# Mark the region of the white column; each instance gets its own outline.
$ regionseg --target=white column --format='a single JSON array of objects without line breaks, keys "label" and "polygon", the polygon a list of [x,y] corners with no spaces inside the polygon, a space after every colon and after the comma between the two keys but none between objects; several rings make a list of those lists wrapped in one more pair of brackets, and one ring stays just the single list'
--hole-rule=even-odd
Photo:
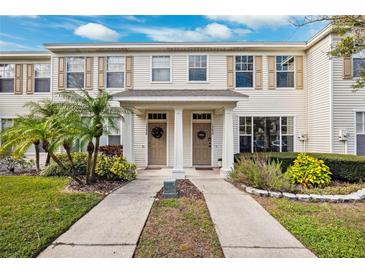
[{"label": "white column", "polygon": [[185,179],[185,174],[183,166],[183,113],[182,108],[175,108],[174,115],[174,164],[172,173],[175,179]]},{"label": "white column", "polygon": [[220,173],[222,177],[226,177],[227,176],[229,171],[233,168],[234,160],[234,151],[233,118],[233,108],[231,107],[226,107],[224,111],[223,130],[223,135],[222,156],[222,167],[220,171]]},{"label": "white column", "polygon": [[123,154],[125,158],[126,158],[128,162],[130,162],[134,163],[134,120],[133,113],[125,113],[124,116],[123,114],[124,118],[122,121],[122,134]]}]

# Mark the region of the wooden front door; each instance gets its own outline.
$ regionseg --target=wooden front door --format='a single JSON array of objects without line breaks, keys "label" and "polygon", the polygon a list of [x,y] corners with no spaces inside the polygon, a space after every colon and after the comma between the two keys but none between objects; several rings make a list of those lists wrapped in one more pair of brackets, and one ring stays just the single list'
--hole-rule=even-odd
[{"label": "wooden front door", "polygon": [[206,165],[210,166],[211,164],[211,124],[209,123],[193,123],[193,137],[192,135],[193,143],[193,165]]},{"label": "wooden front door", "polygon": [[166,165],[166,150],[167,136],[166,123],[149,123],[148,126],[148,165]]}]

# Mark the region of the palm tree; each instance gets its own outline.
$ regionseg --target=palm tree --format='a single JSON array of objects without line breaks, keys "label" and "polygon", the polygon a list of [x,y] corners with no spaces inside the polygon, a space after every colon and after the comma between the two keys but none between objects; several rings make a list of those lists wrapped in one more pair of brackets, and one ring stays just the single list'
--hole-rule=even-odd
[{"label": "palm tree", "polygon": [[[25,104],[24,106],[28,108],[29,109],[31,114],[43,120],[45,120],[55,115],[59,114],[60,110],[60,104],[56,102],[54,102],[49,99],[43,99],[43,100],[36,102],[32,101]],[[47,157],[46,159],[45,166],[48,166],[50,162],[50,156],[47,152]],[[39,159],[39,148],[40,147],[36,148],[36,159],[38,158]],[[39,160],[38,161],[38,166],[39,164]]]},{"label": "palm tree", "polygon": [[80,92],[72,91],[62,93],[61,96],[67,101],[62,104],[65,109],[71,112],[78,114],[83,117],[88,117],[93,128],[91,131],[95,140],[94,150],[92,154],[93,158],[91,162],[91,170],[90,181],[96,181],[96,176],[95,171],[100,143],[100,138],[104,132],[105,125],[108,124],[110,128],[115,128],[115,118],[121,117],[123,110],[119,107],[112,107],[111,104],[112,96],[108,93],[100,89],[95,97],[91,96],[87,91],[81,90]]},{"label": "palm tree", "polygon": [[40,171],[39,154],[40,138],[36,135],[27,135],[26,133],[29,129],[34,128],[40,123],[40,120],[32,115],[21,117],[17,117],[14,121],[14,125],[11,127],[1,132],[0,136],[2,143],[0,150],[0,156],[10,151],[14,156],[18,157],[24,154],[28,150],[30,146],[34,145],[35,149],[36,163],[36,168],[38,172]]}]

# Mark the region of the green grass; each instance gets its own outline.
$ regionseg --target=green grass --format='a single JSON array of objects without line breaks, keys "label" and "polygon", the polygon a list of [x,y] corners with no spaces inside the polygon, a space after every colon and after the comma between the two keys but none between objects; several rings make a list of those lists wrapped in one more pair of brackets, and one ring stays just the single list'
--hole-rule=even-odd
[{"label": "green grass", "polygon": [[0,176],[0,257],[34,257],[54,240],[58,236],[65,231],[77,220],[101,200],[101,195],[93,193],[70,193],[62,191],[69,180],[62,178],[49,178],[30,176]]},{"label": "green grass", "polygon": [[322,257],[339,258],[358,257],[365,258],[365,203],[344,203],[340,204],[326,203],[306,203],[284,199],[262,198],[257,198],[257,201],[262,205],[283,225],[307,247],[313,251],[317,256]]},{"label": "green grass", "polygon": [[176,199],[168,199],[155,201],[152,208],[136,249],[135,257],[152,258],[174,258],[183,257],[188,258],[205,257],[223,257],[223,253],[204,199],[191,199],[183,197]]}]

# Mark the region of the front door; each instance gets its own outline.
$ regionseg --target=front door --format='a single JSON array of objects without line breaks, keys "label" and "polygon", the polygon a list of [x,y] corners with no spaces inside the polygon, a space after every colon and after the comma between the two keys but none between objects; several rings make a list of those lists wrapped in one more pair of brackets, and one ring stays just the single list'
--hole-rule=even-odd
[{"label": "front door", "polygon": [[209,123],[193,123],[193,165],[206,165],[210,166],[211,164],[211,124]]},{"label": "front door", "polygon": [[166,127],[166,123],[149,123],[148,126],[148,165],[166,165],[166,139],[167,141],[166,134],[167,136]]}]

